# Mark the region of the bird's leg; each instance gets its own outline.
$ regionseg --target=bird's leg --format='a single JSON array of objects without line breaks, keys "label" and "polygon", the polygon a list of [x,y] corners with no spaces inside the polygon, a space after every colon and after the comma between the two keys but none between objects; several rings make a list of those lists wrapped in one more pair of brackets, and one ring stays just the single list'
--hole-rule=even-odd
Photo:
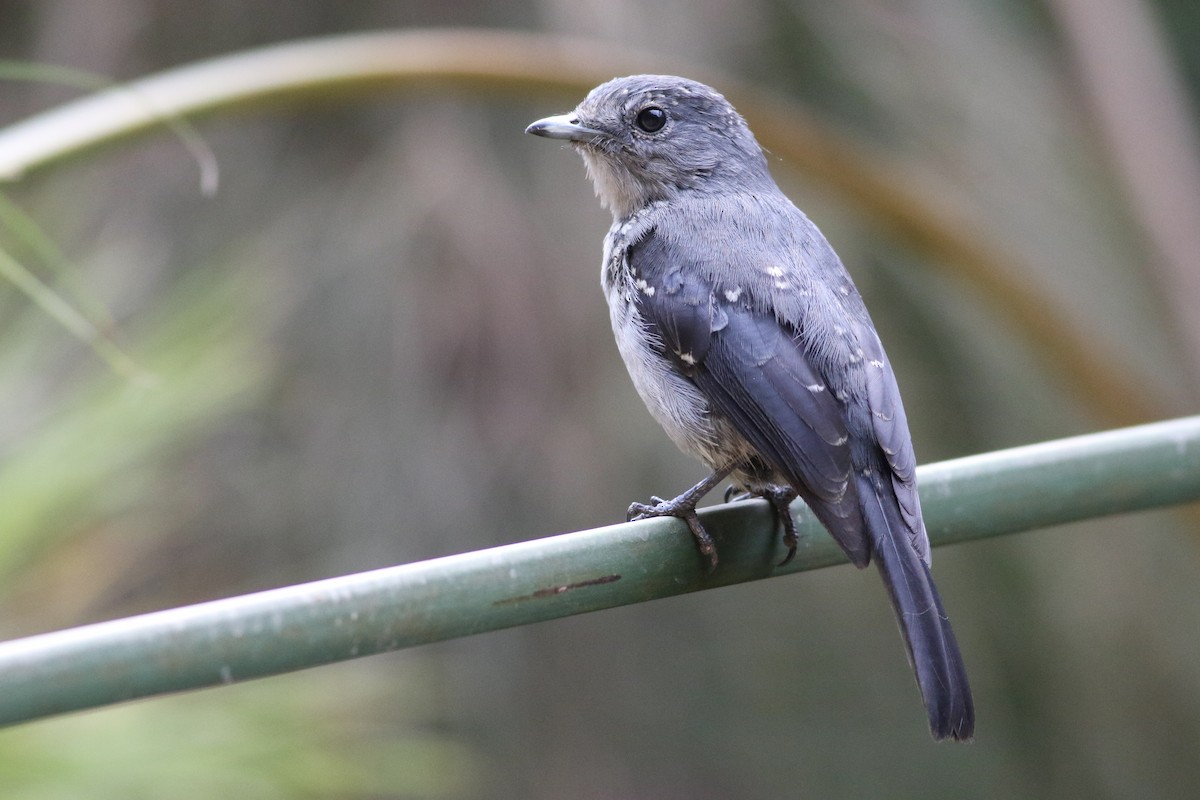
[{"label": "bird's leg", "polygon": [[652,505],[637,502],[630,504],[626,518],[631,521],[654,517],[673,516],[683,520],[687,525],[695,540],[701,555],[707,559],[710,573],[718,564],[718,556],[714,542],[700,522],[696,511],[696,507],[701,498],[713,489],[731,473],[735,465],[731,464],[715,471],[703,480],[677,497],[669,501],[655,496],[651,497]]},{"label": "bird's leg", "polygon": [[751,493],[766,500],[771,506],[777,519],[782,526],[784,531],[783,541],[788,550],[787,555],[777,566],[781,567],[787,565],[795,556],[798,544],[798,535],[794,519],[791,514],[790,505],[799,495],[791,486],[772,485]]},{"label": "bird's leg", "polygon": [[724,502],[740,501],[756,497],[764,498],[770,505],[777,519],[784,531],[783,541],[789,551],[779,566],[783,566],[789,563],[795,556],[798,544],[798,536],[794,520],[789,507],[799,494],[792,487],[781,485],[769,485],[761,489],[743,490],[731,484],[724,493]]}]

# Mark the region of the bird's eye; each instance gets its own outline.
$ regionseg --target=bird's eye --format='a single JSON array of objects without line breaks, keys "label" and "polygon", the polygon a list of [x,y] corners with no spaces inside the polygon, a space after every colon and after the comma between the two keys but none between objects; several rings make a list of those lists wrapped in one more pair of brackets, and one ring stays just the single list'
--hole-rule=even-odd
[{"label": "bird's eye", "polygon": [[654,133],[662,129],[666,122],[667,118],[666,112],[662,108],[650,106],[639,112],[635,120],[637,127],[648,133]]}]

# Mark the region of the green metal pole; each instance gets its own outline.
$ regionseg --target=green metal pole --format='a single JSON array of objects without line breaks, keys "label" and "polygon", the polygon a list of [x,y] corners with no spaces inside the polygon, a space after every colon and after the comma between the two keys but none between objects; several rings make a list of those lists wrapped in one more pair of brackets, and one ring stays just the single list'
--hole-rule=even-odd
[{"label": "green metal pole", "polygon": [[[0,725],[153,695],[261,677],[400,648],[839,563],[843,555],[802,505],[795,507],[802,537],[796,559],[787,568],[776,568],[783,551],[767,504],[754,500],[704,510],[704,521],[717,543],[722,563],[708,576],[684,525],[673,519],[657,519],[596,529],[258,593],[0,643]],[[1200,500],[1200,416],[986,454],[922,467],[919,477],[928,526],[935,544],[976,539],[1109,514]]]}]

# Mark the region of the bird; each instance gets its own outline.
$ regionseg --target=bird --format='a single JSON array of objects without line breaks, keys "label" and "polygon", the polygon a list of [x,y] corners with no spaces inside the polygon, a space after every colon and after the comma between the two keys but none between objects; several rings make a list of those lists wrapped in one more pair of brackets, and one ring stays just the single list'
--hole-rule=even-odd
[{"label": "bird", "polygon": [[859,291],[827,239],[775,184],[765,154],[742,116],[713,88],[683,77],[644,74],[613,79],[592,89],[573,111],[532,122],[525,133],[566,142],[581,155],[597,196],[614,220],[604,240],[601,276],[617,347],[639,396],[675,445],[713,470],[709,476],[674,499],[631,504],[629,520],[671,515],[685,521],[711,571],[719,563],[715,545],[695,512],[699,500],[728,477],[733,492],[767,499],[781,523],[789,562],[798,544],[790,503],[799,496],[857,568],[875,562],[890,597],[935,740],[970,740],[974,734],[974,705],[963,658],[930,571],[931,554],[917,490],[914,451],[896,378]]}]

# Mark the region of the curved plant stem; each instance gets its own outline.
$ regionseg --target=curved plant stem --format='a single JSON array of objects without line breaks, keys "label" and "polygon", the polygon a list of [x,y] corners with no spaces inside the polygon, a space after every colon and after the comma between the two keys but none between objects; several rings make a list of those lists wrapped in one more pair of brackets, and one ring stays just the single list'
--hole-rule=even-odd
[{"label": "curved plant stem", "polygon": [[[318,95],[344,100],[349,93],[406,87],[436,87],[506,92],[513,95],[561,94],[566,106],[592,86],[615,75],[663,67],[661,58],[617,50],[611,44],[535,34],[459,30],[424,30],[355,34],[275,45],[166,71],[55,109],[0,130],[0,179],[11,179],[107,141],[129,136],[172,118],[271,101],[295,101]],[[1059,377],[1089,409],[1115,424],[1143,421],[1162,415],[1158,402],[1095,349],[1047,299],[1021,283],[1012,258],[982,238],[977,224],[910,187],[922,185],[879,156],[820,125],[794,105],[693,66],[675,63],[670,68],[720,86],[747,117],[763,145],[787,165],[825,183],[893,235],[929,256],[933,264],[974,285],[1009,319],[1015,332],[1028,340],[1049,371]]]}]

